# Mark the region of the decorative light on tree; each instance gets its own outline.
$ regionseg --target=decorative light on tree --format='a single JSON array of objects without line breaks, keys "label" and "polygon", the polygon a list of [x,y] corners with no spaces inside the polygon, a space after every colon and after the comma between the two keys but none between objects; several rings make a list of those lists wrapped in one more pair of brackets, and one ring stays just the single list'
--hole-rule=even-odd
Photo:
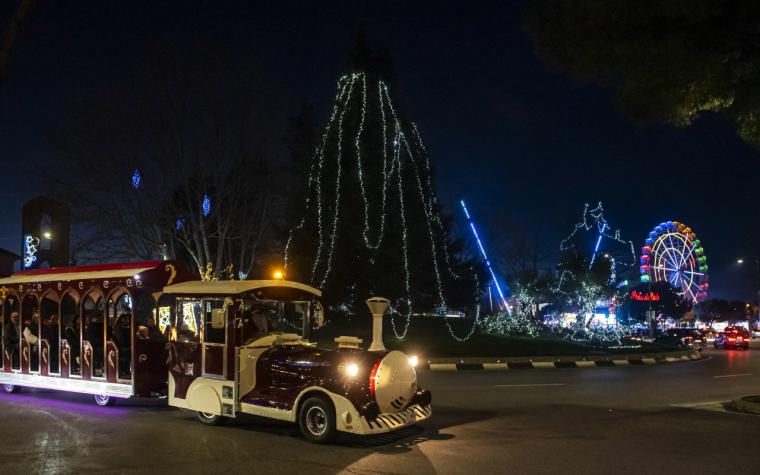
[{"label": "decorative light on tree", "polygon": [[137,189],[141,186],[142,177],[141,173],[139,169],[135,169],[133,172],[131,179],[133,188]]},{"label": "decorative light on tree", "polygon": [[184,218],[181,218],[181,217],[177,219],[175,223],[175,230],[178,231],[182,230],[184,226],[185,222]]},{"label": "decorative light on tree", "polygon": [[538,335],[541,329],[534,317],[533,312],[536,306],[536,299],[523,287],[519,285],[515,287],[513,297],[515,307],[511,314],[504,311],[485,317],[482,326],[486,332],[494,334],[534,337]]},{"label": "decorative light on tree", "polygon": [[[285,269],[291,264],[293,243],[299,239],[316,239],[316,244],[309,251],[310,282],[323,288],[330,283],[335,271],[336,252],[347,252],[338,243],[347,236],[347,230],[355,221],[360,229],[351,245],[360,247],[351,265],[370,267],[400,249],[400,270],[404,294],[395,296],[392,307],[405,316],[405,322],[401,330],[397,329],[395,320],[391,319],[394,332],[400,339],[406,335],[409,325],[416,281],[415,272],[432,270],[433,307],[444,314],[448,307],[444,289],[444,279],[459,279],[449,256],[447,237],[439,212],[431,177],[430,161],[414,123],[407,124],[398,117],[385,82],[362,73],[354,73],[339,78],[334,103],[311,164],[303,217],[291,231],[284,250]],[[412,267],[409,259],[422,259],[418,252],[412,255],[409,247],[412,234],[416,237],[425,234],[430,258],[426,265]],[[356,281],[345,282],[345,286],[356,291]],[[476,304],[476,319],[480,310]],[[386,267],[379,272],[390,272]],[[395,227],[389,231],[391,221]],[[316,228],[311,233],[308,226]]]},{"label": "decorative light on tree", "polygon": [[204,217],[208,217],[211,212],[211,201],[208,195],[204,195],[201,207],[202,213]]}]

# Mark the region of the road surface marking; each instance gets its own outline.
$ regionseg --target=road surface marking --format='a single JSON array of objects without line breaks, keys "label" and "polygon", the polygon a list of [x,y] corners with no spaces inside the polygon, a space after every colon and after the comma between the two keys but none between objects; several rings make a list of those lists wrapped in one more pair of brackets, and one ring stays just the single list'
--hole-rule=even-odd
[{"label": "road surface marking", "polygon": [[580,360],[579,361],[575,361],[576,366],[579,367],[595,367],[596,363],[594,361],[590,361]]},{"label": "road surface marking", "polygon": [[564,386],[567,384],[565,383],[542,383],[540,384],[512,384],[498,385],[494,385],[494,387],[500,387],[504,388],[513,387],[535,387],[558,386]]},{"label": "road surface marking", "polygon": [[657,360],[653,358],[642,358],[642,362],[645,364],[657,364]]},{"label": "road surface marking", "polygon": [[625,365],[629,365],[630,364],[628,360],[612,360],[613,364],[617,366]]},{"label": "road surface marking", "polygon": [[734,377],[749,376],[753,375],[750,373],[741,373],[737,374],[732,374],[726,375],[712,376],[715,378],[725,378]]}]

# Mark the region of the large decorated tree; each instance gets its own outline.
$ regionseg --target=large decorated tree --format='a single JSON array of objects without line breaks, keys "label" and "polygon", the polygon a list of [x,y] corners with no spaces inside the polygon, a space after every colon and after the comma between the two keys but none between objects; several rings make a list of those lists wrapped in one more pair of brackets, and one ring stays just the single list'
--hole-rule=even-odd
[{"label": "large decorated tree", "polygon": [[325,302],[334,309],[350,313],[361,310],[365,299],[374,294],[390,298],[395,312],[408,316],[413,312],[443,312],[447,309],[475,305],[477,284],[469,263],[463,262],[458,251],[460,244],[452,241],[435,190],[431,161],[415,124],[405,119],[392,99],[390,87],[376,72],[362,71],[342,76],[338,81],[335,99],[310,164],[302,216],[291,231],[284,251],[287,278],[308,282],[323,289]]}]

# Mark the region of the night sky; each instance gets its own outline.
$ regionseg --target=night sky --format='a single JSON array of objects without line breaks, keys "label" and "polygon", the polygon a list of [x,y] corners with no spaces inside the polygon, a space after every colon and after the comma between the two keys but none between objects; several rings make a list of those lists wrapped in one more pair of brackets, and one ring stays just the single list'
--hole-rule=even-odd
[{"label": "night sky", "polygon": [[[206,42],[222,45],[235,55],[260,63],[291,98],[294,105],[304,98],[315,105],[321,119],[325,119],[338,76],[346,71],[346,58],[356,26],[364,27],[372,46],[389,49],[395,61],[399,81],[396,93],[419,126],[436,165],[439,191],[449,212],[457,212],[456,199],[467,198],[471,210],[484,224],[499,221],[528,231],[540,229],[545,246],[555,248],[580,217],[584,202],[604,201],[608,220],[639,248],[650,229],[664,220],[675,219],[690,225],[702,240],[711,270],[711,297],[750,297],[753,293],[750,269],[735,265],[737,256],[750,261],[760,250],[758,217],[759,153],[738,139],[730,123],[718,116],[705,116],[689,128],[635,124],[617,112],[609,89],[575,82],[561,72],[548,70],[520,25],[524,2],[442,4],[438,2],[330,2],[291,2],[289,7],[254,6],[252,2],[131,2],[38,2],[15,42],[11,55],[8,80],[0,89],[0,154],[3,164],[0,219],[0,246],[19,252],[21,203],[43,190],[35,175],[55,158],[49,135],[67,116],[67,103],[89,90],[118,82],[153,45],[167,40],[197,46]],[[0,5],[0,26],[5,28],[17,2],[7,0]]]}]

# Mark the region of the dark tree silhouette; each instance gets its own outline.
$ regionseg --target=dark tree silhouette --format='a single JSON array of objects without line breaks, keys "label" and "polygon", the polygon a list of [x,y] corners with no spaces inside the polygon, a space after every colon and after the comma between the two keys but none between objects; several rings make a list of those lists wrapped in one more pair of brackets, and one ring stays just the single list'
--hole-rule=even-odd
[{"label": "dark tree silhouette", "polygon": [[524,25],[534,40],[538,52],[552,65],[568,71],[576,78],[612,86],[617,92],[617,99],[622,109],[634,119],[663,122],[678,126],[688,126],[704,112],[719,112],[736,123],[739,135],[749,143],[760,146],[760,94],[757,87],[760,76],[760,3],[751,0],[739,1],[710,0],[697,2],[661,0],[653,1],[626,0],[536,0],[525,10]]},{"label": "dark tree silhouette", "polygon": [[8,72],[8,65],[11,48],[16,38],[21,27],[25,22],[34,4],[34,0],[21,0],[7,28],[0,44],[0,86],[7,80]]}]

